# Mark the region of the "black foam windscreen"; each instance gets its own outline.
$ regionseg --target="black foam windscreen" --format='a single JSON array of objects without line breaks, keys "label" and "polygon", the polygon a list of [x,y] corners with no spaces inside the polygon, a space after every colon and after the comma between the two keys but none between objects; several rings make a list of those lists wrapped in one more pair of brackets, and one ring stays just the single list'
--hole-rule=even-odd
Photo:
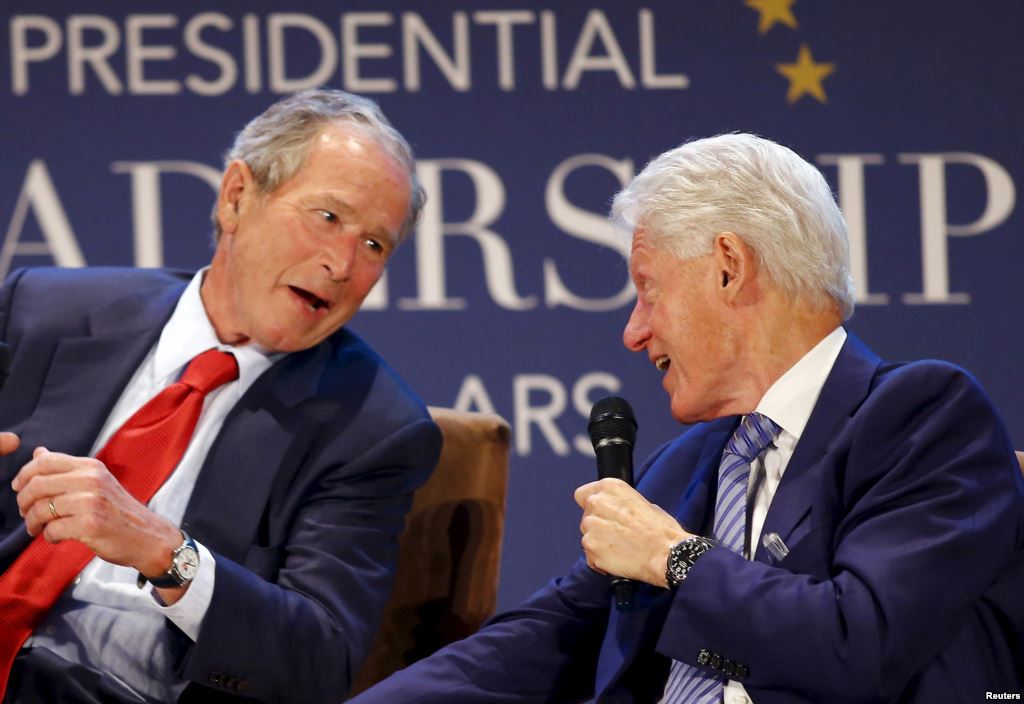
[{"label": "black foam windscreen", "polygon": [[592,408],[588,424],[588,431],[595,448],[603,441],[610,439],[617,439],[631,446],[635,443],[637,428],[634,412],[627,400],[613,395],[598,400]]}]

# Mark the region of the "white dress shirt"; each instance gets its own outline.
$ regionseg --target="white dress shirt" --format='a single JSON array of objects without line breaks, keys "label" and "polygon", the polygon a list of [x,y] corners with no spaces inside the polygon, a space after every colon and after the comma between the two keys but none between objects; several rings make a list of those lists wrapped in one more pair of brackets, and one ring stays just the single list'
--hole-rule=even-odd
[{"label": "white dress shirt", "polygon": [[[750,560],[760,543],[761,533],[770,505],[827,378],[847,337],[845,329],[838,327],[823,339],[777,380],[765,393],[755,410],[773,420],[781,429],[780,434],[764,454],[752,464],[748,487],[748,505],[750,505],[749,550],[745,557]],[[724,690],[724,704],[748,704],[753,701],[740,683],[730,680]]]},{"label": "white dress shirt", "polygon": [[[137,692],[163,701],[174,701],[188,683],[172,676],[174,657],[164,622],[167,617],[193,641],[197,639],[214,590],[215,558],[201,543],[199,571],[182,598],[170,606],[161,605],[151,585],[138,589],[136,569],[110,564],[97,557],[91,560],[29,638],[25,646],[45,648],[68,660],[99,670]],[[204,460],[228,413],[251,385],[280,356],[252,344],[234,347],[220,343],[203,305],[199,292],[206,269],[197,273],[186,288],[158,340],[130,380],[98,436],[89,456],[95,456],[117,429],[143,405],[180,377],[189,360],[212,347],[233,353],[239,365],[239,378],[208,393],[192,439],[177,467],[148,503],[149,509],[180,525]]]}]

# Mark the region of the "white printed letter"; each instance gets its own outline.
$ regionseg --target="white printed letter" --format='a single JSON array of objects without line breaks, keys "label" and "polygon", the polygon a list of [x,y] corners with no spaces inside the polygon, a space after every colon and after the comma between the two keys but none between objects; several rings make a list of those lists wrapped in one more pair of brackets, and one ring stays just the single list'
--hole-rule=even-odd
[{"label": "white printed letter", "polygon": [[[19,255],[50,255],[58,267],[84,267],[86,263],[78,244],[45,163],[37,159],[30,163],[23,186],[16,203],[0,253],[0,279],[6,277],[13,257]],[[41,243],[32,242],[22,243],[18,241],[30,206],[33,210],[45,241]]]},{"label": "white printed letter", "polygon": [[[997,228],[1011,213],[1015,203],[1015,188],[1011,177],[1001,165],[988,157],[971,153],[948,153],[926,154],[899,154],[900,163],[918,165],[919,171],[921,224],[922,230],[923,289],[921,293],[904,294],[903,301],[909,304],[938,303],[970,303],[970,296],[966,293],[951,293],[949,289],[949,274],[947,237],[973,236]],[[951,163],[972,166],[980,171],[985,180],[987,199],[984,210],[976,222],[965,224],[949,224],[946,203],[945,168]]]},{"label": "white printed letter", "polygon": [[[536,306],[536,297],[520,297],[515,288],[511,252],[506,242],[488,227],[502,214],[505,203],[505,190],[499,177],[490,167],[478,161],[461,159],[418,160],[417,175],[429,195],[415,239],[419,292],[417,299],[399,299],[398,308],[408,310],[446,310],[465,309],[465,298],[448,298],[446,290],[446,272],[444,250],[444,238],[453,234],[472,237],[481,247],[487,288],[493,300],[504,308],[514,310],[528,309]],[[447,170],[462,172],[470,178],[476,195],[474,211],[468,220],[460,223],[445,222],[443,212],[442,173]]]}]

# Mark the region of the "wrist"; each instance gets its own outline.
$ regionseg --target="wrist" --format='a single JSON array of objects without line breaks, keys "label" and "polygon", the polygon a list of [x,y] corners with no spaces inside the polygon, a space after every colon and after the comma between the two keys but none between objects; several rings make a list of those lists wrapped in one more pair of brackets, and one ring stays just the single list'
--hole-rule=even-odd
[{"label": "wrist", "polygon": [[186,534],[179,528],[168,522],[166,527],[161,527],[158,534],[154,535],[146,551],[146,555],[138,564],[134,565],[140,574],[146,577],[158,577],[166,574],[173,564],[174,552],[182,545]]},{"label": "wrist", "polygon": [[648,564],[648,571],[651,578],[647,580],[652,585],[663,588],[669,588],[666,579],[666,566],[672,549],[675,545],[691,536],[686,533],[682,533],[676,536],[668,537],[654,554]]},{"label": "wrist", "polygon": [[140,571],[138,577],[138,585],[141,589],[147,581],[159,589],[186,590],[197,573],[199,562],[199,554],[197,546],[193,539],[183,531],[179,531],[179,537],[174,546],[165,553],[168,557],[162,568],[151,573]]}]

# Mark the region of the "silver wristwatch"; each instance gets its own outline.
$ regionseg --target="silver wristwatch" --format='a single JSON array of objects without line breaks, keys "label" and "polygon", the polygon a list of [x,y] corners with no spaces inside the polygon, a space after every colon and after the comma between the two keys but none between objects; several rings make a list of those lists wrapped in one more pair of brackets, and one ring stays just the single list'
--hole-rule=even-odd
[{"label": "silver wristwatch", "polygon": [[137,585],[141,588],[147,580],[156,587],[161,588],[183,587],[189,584],[194,578],[197,572],[199,564],[199,555],[196,544],[188,534],[182,531],[183,541],[181,545],[172,552],[171,566],[166,573],[157,577],[147,577],[139,573]]},{"label": "silver wristwatch", "polygon": [[670,549],[667,561],[665,576],[669,589],[676,588],[686,577],[699,557],[700,557],[714,546],[713,542],[703,537],[694,536],[681,541]]}]

